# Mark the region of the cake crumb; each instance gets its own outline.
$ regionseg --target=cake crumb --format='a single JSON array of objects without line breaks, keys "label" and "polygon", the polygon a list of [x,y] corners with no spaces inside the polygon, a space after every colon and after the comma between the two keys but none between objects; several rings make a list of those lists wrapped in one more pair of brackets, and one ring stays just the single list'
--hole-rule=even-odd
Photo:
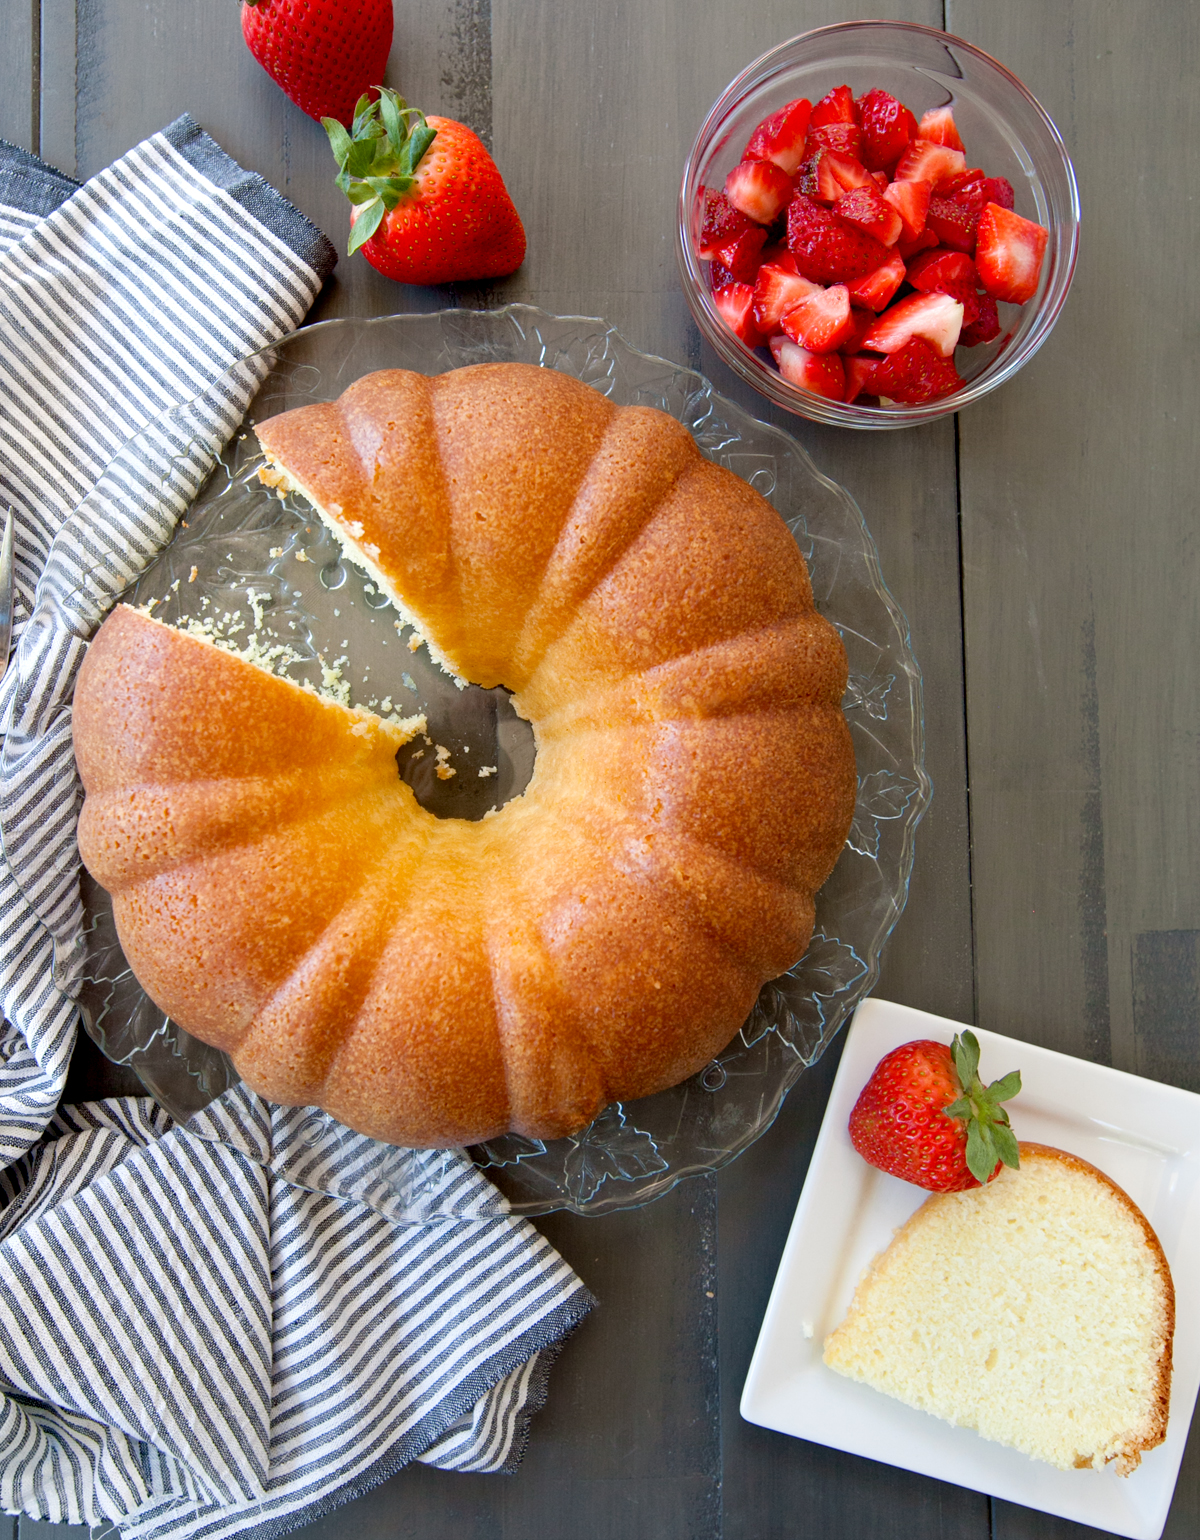
[{"label": "cake crumb", "polygon": [[450,757],[450,750],[443,745],[435,745],[435,751],[436,767],[435,772],[438,779],[447,780],[454,777],[457,771],[447,763]]},{"label": "cake crumb", "polygon": [[194,582],[198,574],[198,568],[196,565],[192,565],[188,579],[189,584]]},{"label": "cake crumb", "polygon": [[486,778],[498,772],[498,766],[483,766],[478,773],[479,778]]},{"label": "cake crumb", "polygon": [[408,640],[408,648],[411,653],[416,653],[420,648],[422,644],[422,639],[414,633]]}]

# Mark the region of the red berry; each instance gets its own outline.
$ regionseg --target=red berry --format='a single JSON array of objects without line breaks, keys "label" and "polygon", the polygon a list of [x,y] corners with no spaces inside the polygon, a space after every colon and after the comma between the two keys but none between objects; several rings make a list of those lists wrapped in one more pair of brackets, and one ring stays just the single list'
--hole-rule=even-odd
[{"label": "red berry", "polygon": [[894,166],[904,152],[910,140],[917,136],[917,121],[909,109],[888,93],[878,89],[871,89],[857,101],[859,122],[863,132],[862,156],[864,165],[870,170],[887,170]]},{"label": "red berry", "polygon": [[924,339],[914,336],[903,347],[878,362],[871,374],[867,387],[870,392],[884,398],[907,404],[919,404],[949,395],[964,385],[952,361],[943,357]]},{"label": "red berry", "polygon": [[[994,1178],[1002,1164],[1019,1165],[1018,1147],[1002,1104],[1020,1091],[1020,1075],[1015,1072],[985,1088],[977,1075],[979,1047],[973,1033],[965,1032],[949,1047],[927,1039],[905,1044],[883,1057],[860,1095],[849,1119],[850,1140],[862,1156],[878,1168],[929,1190],[947,1192],[968,1190]],[[968,1166],[968,1140],[975,1146]]]},{"label": "red berry", "polygon": [[315,120],[328,116],[349,127],[359,98],[382,83],[393,36],[393,0],[248,0],[240,7],[243,36],[255,58],[300,109]]},{"label": "red berry", "polygon": [[976,254],[976,264],[983,287],[994,298],[1022,305],[1036,293],[1048,235],[1044,228],[993,202],[985,206],[979,221]]},{"label": "red berry", "polygon": [[789,175],[794,175],[802,159],[812,105],[806,99],[797,99],[759,123],[748,143],[743,160],[770,160]]}]

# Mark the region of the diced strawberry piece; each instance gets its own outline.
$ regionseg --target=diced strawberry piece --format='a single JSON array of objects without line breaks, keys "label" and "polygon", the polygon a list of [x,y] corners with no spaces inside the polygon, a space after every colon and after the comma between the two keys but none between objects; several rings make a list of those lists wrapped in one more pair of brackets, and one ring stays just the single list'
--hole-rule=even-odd
[{"label": "diced strawberry piece", "polygon": [[888,261],[872,272],[848,286],[852,303],[871,312],[881,312],[892,299],[906,276],[905,263],[897,251],[893,251]]},{"label": "diced strawberry piece", "polygon": [[975,320],[964,326],[959,339],[960,345],[973,346],[992,341],[1000,334],[1000,324],[996,300],[986,293],[977,297],[978,314]]},{"label": "diced strawberry piece", "polygon": [[782,267],[787,271],[795,274],[798,270],[795,265],[794,259],[784,243],[777,243],[766,246],[761,253],[762,264],[768,263]]},{"label": "diced strawberry piece", "polygon": [[891,184],[887,171],[874,171],[871,175],[878,189],[882,192]]},{"label": "diced strawberry piece", "polygon": [[961,151],[966,149],[957,130],[951,108],[947,106],[941,108],[933,109],[924,113],[913,137]]},{"label": "diced strawberry piece", "polygon": [[802,194],[796,194],[788,210],[787,241],[800,273],[815,282],[827,284],[852,283],[881,267],[889,258],[889,249],[864,232],[850,225]]},{"label": "diced strawberry piece", "polygon": [[794,175],[801,162],[811,111],[811,104],[807,99],[802,98],[791,102],[768,117],[757,126],[748,143],[743,160],[770,160],[790,176]]},{"label": "diced strawberry piece", "polygon": [[830,148],[824,152],[833,175],[840,185],[841,189],[847,191],[862,187],[875,187],[874,178],[859,161],[852,156]]},{"label": "diced strawberry piece", "polygon": [[771,161],[742,161],[730,172],[725,181],[724,192],[730,203],[750,219],[762,225],[769,225],[787,205],[792,195],[792,179]]},{"label": "diced strawberry piece", "polygon": [[993,298],[1019,304],[1024,303],[1036,293],[1048,236],[1044,228],[994,203],[987,203],[979,222],[975,261],[982,286]]},{"label": "diced strawberry piece", "polygon": [[705,210],[698,248],[698,256],[704,260],[715,260],[719,248],[727,244],[749,227],[751,223],[743,213],[732,205],[722,192],[705,189]]},{"label": "diced strawberry piece", "polygon": [[837,350],[850,334],[852,329],[851,308],[848,292],[843,284],[819,289],[782,317],[782,328],[790,338],[813,353],[823,354]]},{"label": "diced strawberry piece", "polygon": [[801,276],[795,270],[794,260],[789,257],[790,269],[774,263],[765,263],[760,267],[754,289],[753,313],[756,324],[765,336],[777,330],[784,315],[814,293],[823,292],[820,286]]},{"label": "diced strawberry piece", "polygon": [[944,358],[950,357],[958,340],[963,318],[963,305],[951,296],[940,293],[916,293],[896,303],[878,317],[863,341],[864,348],[889,354],[898,351],[913,337],[923,338]]},{"label": "diced strawberry piece", "polygon": [[1005,177],[993,178],[983,178],[981,189],[984,203],[993,202],[1006,209],[1012,210],[1014,206],[1014,191],[1010,182]]},{"label": "diced strawberry piece", "polygon": [[875,367],[880,361],[877,357],[856,355],[844,356],[844,365],[846,382],[845,401],[849,403],[857,399],[863,392],[873,374]]},{"label": "diced strawberry piece", "polygon": [[716,260],[709,264],[709,288],[714,291],[727,285],[737,282],[732,273]]},{"label": "diced strawberry piece", "polygon": [[858,119],[863,132],[862,161],[869,170],[888,170],[897,163],[911,139],[917,137],[917,121],[908,108],[888,93],[878,89],[871,89],[857,100]]},{"label": "diced strawberry piece", "polygon": [[896,244],[896,250],[905,261],[920,251],[935,247],[939,244],[936,234],[929,229],[925,229],[910,241],[902,237]]},{"label": "diced strawberry piece", "polygon": [[795,182],[796,191],[801,193],[817,202],[827,205],[832,204],[846,190],[835,175],[830,160],[831,152],[825,148],[819,148],[802,163]]},{"label": "diced strawberry piece", "polygon": [[761,263],[761,253],[767,241],[767,230],[757,226],[750,226],[731,242],[721,247],[717,254],[717,262],[725,267],[736,281],[753,284]]},{"label": "diced strawberry piece", "polygon": [[818,127],[839,122],[858,123],[858,117],[853,95],[848,86],[843,84],[833,89],[813,107],[810,122],[811,126]]},{"label": "diced strawberry piece", "polygon": [[895,208],[884,200],[876,188],[862,186],[845,193],[834,205],[834,212],[840,217],[855,225],[887,246],[893,245],[902,231],[902,220]]},{"label": "diced strawberry piece", "polygon": [[734,282],[713,291],[713,300],[727,325],[750,348],[760,346],[764,340],[754,323],[753,310],[754,289],[749,284]]},{"label": "diced strawberry piece", "polygon": [[811,124],[806,140],[804,155],[805,160],[819,148],[829,148],[851,157],[861,162],[862,131],[856,123],[832,122],[814,128]]},{"label": "diced strawberry piece", "polygon": [[875,317],[873,311],[858,308],[852,304],[850,315],[850,327],[838,349],[844,356],[856,354],[861,350],[862,340],[874,323]]},{"label": "diced strawberry piece", "polygon": [[896,167],[893,177],[894,181],[921,180],[933,183],[935,188],[941,183],[966,171],[965,155],[961,151],[917,138],[911,141]]},{"label": "diced strawberry piece", "polygon": [[968,253],[974,249],[977,229],[981,209],[972,208],[968,201],[935,193],[930,199],[927,215],[927,228],[933,231],[941,244],[954,250]]},{"label": "diced strawberry piece", "polygon": [[881,397],[908,404],[916,404],[948,395],[964,384],[951,360],[942,357],[921,337],[913,337],[900,349],[875,364],[867,381],[867,390]]},{"label": "diced strawberry piece", "polygon": [[925,228],[927,212],[933,189],[931,183],[917,180],[891,182],[883,191],[882,197],[897,211],[902,223],[901,240],[911,240],[918,236]]},{"label": "diced strawberry piece", "polygon": [[845,390],[845,371],[841,356],[835,353],[823,355],[814,354],[782,335],[770,338],[771,350],[782,376],[792,384],[837,402],[844,400]]},{"label": "diced strawberry piece", "polygon": [[965,253],[936,249],[918,254],[908,266],[907,279],[914,289],[924,293],[938,292],[950,295],[964,305],[963,327],[974,322],[979,315],[978,278],[974,262]]}]

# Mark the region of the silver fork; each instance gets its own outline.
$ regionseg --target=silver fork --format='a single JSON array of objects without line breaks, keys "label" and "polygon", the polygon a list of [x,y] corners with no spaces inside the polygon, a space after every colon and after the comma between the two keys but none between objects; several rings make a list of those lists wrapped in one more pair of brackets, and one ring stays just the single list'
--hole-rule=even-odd
[{"label": "silver fork", "polygon": [[14,585],[13,554],[13,513],[10,508],[6,517],[2,539],[0,539],[0,679],[6,670],[9,654],[13,617]]}]

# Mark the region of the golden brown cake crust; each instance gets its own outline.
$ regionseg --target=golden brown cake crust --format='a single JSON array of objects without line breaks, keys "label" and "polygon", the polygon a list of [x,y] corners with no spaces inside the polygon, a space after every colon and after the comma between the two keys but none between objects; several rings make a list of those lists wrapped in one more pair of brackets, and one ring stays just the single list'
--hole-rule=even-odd
[{"label": "golden brown cake crust", "polygon": [[525,793],[479,824],[437,819],[418,806],[395,772],[396,730],[272,677],[237,657],[124,608],[114,612],[93,642],[76,690],[75,748],[87,796],[78,836],[86,866],[112,894],[121,941],[146,992],[190,1032],[229,1051],[245,1079],[271,1100],[320,1104],[353,1127],[393,1142],[426,1146],[474,1142],[507,1130],[554,1138],[586,1124],[607,1101],[646,1095],[686,1078],[721,1050],[744,1020],[762,983],[795,963],[811,936],[814,894],[844,845],[857,787],[842,703],[847,669],[839,637],[814,610],[805,564],[778,514],[738,477],[704,460],[681,425],[651,408],[617,408],[590,388],[548,369],[491,364],[432,378],[390,370],[358,380],[337,402],[300,408],[259,426],[273,481],[302,492],[417,626],[436,658],[468,680],[507,686],[534,729],[538,762]]}]

